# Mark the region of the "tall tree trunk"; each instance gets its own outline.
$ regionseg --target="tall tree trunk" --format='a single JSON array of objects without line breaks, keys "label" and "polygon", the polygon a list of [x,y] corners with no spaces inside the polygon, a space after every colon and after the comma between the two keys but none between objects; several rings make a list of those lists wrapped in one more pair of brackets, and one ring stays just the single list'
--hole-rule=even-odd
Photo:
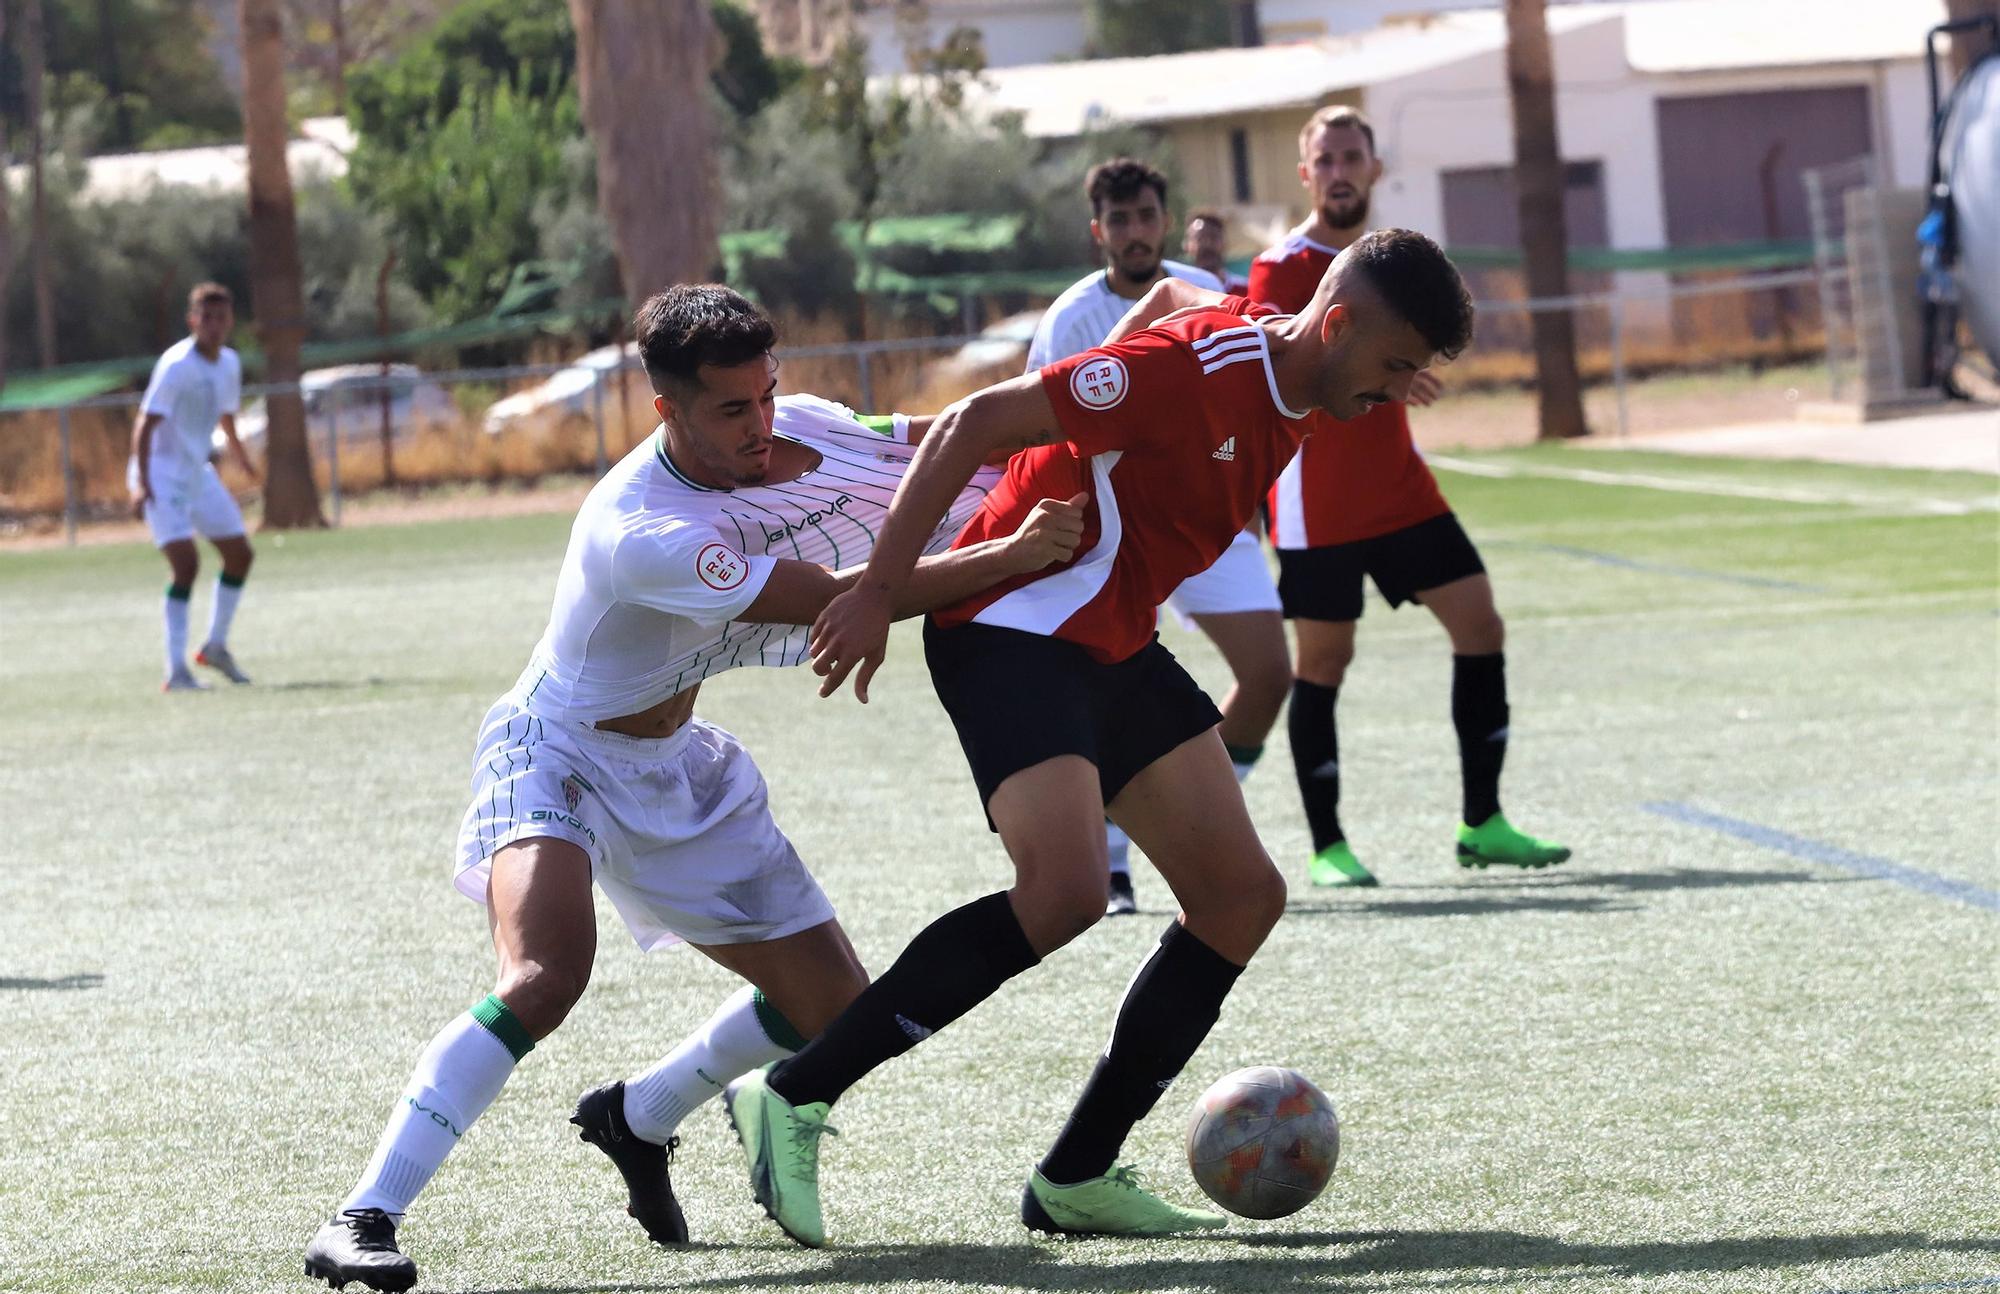
[{"label": "tall tree trunk", "polygon": [[331,0],[331,31],[333,50],[333,86],[335,115],[346,117],[345,72],[348,56],[345,27],[344,0]]},{"label": "tall tree trunk", "polygon": [[[273,384],[296,384],[300,376],[305,314],[293,192],[285,158],[288,134],[283,74],[285,55],[279,0],[237,0],[245,77],[243,112],[248,159],[251,288],[253,308],[265,360],[264,379]],[[300,395],[296,391],[267,397],[267,453],[263,528],[278,529],[323,526]]]},{"label": "tall tree trunk", "polygon": [[[1528,293],[1532,299],[1568,296],[1563,170],[1556,128],[1552,59],[1543,0],[1506,0],[1507,64],[1514,134],[1520,224]],[[1573,315],[1567,310],[1540,310],[1531,315],[1537,374],[1541,439],[1573,438],[1587,434],[1577,366]]]},{"label": "tall tree trunk", "polygon": [[35,318],[40,367],[51,368],[59,361],[55,330],[52,277],[53,258],[49,253],[44,138],[46,45],[40,0],[21,5],[20,51],[22,56],[25,103],[29,128],[29,157],[31,196],[30,254]]},{"label": "tall tree trunk", "polygon": [[118,28],[109,0],[98,0],[98,35],[105,89],[112,104],[117,125],[116,138],[122,148],[130,150],[138,146],[130,104],[127,98],[118,56]]},{"label": "tall tree trunk", "polygon": [[[0,168],[0,316],[4,314],[12,262],[11,228],[9,216],[9,190],[4,170]],[[8,331],[4,326],[0,326],[0,393],[5,391],[8,355]],[[7,6],[0,2],[0,52],[8,48],[6,40]],[[0,132],[0,151],[5,151],[6,135]],[[0,317],[0,325],[4,324],[4,318]]]},{"label": "tall tree trunk", "polygon": [[579,86],[585,121],[596,148],[598,202],[613,236],[625,295],[634,304],[671,284],[709,278],[717,262],[714,148],[707,93],[713,33],[707,0],[568,0],[577,39]]},{"label": "tall tree trunk", "polygon": [[[1956,34],[1951,38],[1949,64],[1953,83],[1963,76],[1974,61],[1992,49],[1992,44],[1986,31],[1973,30]],[[1987,16],[2000,18],[2000,0],[1946,0],[1948,20],[1955,21]]]}]

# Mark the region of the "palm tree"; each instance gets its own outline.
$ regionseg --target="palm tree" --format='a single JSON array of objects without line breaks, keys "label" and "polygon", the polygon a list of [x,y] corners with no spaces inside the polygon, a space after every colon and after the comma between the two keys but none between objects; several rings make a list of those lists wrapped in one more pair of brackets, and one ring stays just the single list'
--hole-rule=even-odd
[{"label": "palm tree", "polygon": [[300,376],[305,317],[294,200],[286,159],[288,133],[284,79],[285,46],[278,0],[237,0],[244,69],[243,115],[248,156],[250,257],[252,304],[264,357],[266,382],[293,385],[293,391],[267,398],[266,476],[263,527],[280,529],[324,526],[306,436],[302,402],[295,388]]},{"label": "palm tree", "polygon": [[[12,263],[11,231],[8,207],[8,187],[4,174],[0,174],[0,303],[5,301],[8,272]],[[7,371],[7,330],[0,326],[0,391],[4,391]],[[0,50],[6,50],[6,24],[7,10],[5,4],[0,4]]]},{"label": "palm tree", "polygon": [[[1506,0],[1507,65],[1514,132],[1520,224],[1528,293],[1532,299],[1568,296],[1563,170],[1556,127],[1552,59],[1543,0]],[[1581,399],[1572,313],[1565,310],[1538,310],[1530,316],[1537,371],[1541,439],[1575,438],[1587,434]]]},{"label": "palm tree", "polygon": [[24,106],[28,119],[31,204],[30,215],[31,269],[39,364],[43,368],[55,367],[58,357],[55,331],[52,278],[52,258],[48,251],[48,230],[44,132],[46,41],[40,0],[22,4],[19,43],[23,74]]},{"label": "palm tree", "polygon": [[673,283],[709,278],[717,262],[714,145],[707,93],[713,32],[707,0],[568,0],[577,40],[579,86],[585,121],[596,147],[598,202],[611,231],[626,296],[635,303]]}]

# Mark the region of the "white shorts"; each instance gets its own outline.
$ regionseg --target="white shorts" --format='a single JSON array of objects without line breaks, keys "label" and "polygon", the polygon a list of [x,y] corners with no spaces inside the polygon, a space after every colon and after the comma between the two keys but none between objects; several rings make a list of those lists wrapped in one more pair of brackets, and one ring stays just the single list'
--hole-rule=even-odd
[{"label": "white shorts", "polygon": [[1257,533],[1247,530],[1238,534],[1226,551],[1207,569],[1187,579],[1170,595],[1167,604],[1184,626],[1192,626],[1192,616],[1282,610],[1277,590]]},{"label": "white shorts", "polygon": [[508,696],[491,707],[482,724],[472,779],[472,798],[458,835],[455,884],[467,897],[486,903],[493,854],[514,841],[542,836],[574,843],[591,857],[593,878],[620,913],[641,949],[649,951],[683,941],[707,945],[768,941],[833,920],[832,906],[770,814],[765,780],[749,754],[730,733],[696,719],[666,738],[640,739],[531,715]]},{"label": "white shorts", "polygon": [[[245,526],[241,511],[211,463],[205,462],[196,470],[166,465],[156,459],[149,470],[149,484],[154,495],[145,508],[145,518],[156,546],[192,538],[197,533],[210,540],[244,536]],[[136,489],[139,477],[136,459],[128,459],[127,489]]]}]

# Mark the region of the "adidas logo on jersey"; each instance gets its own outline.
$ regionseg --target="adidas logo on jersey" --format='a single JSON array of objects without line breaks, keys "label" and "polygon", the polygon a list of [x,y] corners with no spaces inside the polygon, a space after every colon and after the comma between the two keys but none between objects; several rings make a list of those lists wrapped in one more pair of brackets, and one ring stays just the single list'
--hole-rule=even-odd
[{"label": "adidas logo on jersey", "polygon": [[1227,439],[1212,453],[1211,457],[1217,460],[1227,462],[1233,462],[1236,456],[1235,439],[1232,435]]}]

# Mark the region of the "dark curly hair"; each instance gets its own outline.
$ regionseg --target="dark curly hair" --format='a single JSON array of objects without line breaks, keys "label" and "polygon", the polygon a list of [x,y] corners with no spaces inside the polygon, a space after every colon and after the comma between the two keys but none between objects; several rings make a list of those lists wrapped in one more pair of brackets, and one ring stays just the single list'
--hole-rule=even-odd
[{"label": "dark curly hair", "polygon": [[655,392],[666,395],[670,384],[682,387],[698,382],[698,370],[705,365],[733,367],[769,353],[778,339],[774,325],[754,304],[726,286],[710,283],[677,285],[646,300],[635,314],[634,330],[641,359]]},{"label": "dark curly hair", "polygon": [[1085,188],[1095,216],[1105,204],[1131,201],[1138,197],[1144,188],[1151,187],[1157,194],[1162,208],[1167,205],[1168,183],[1164,175],[1146,163],[1134,158],[1119,156],[1101,163],[1091,168],[1086,177]]}]

